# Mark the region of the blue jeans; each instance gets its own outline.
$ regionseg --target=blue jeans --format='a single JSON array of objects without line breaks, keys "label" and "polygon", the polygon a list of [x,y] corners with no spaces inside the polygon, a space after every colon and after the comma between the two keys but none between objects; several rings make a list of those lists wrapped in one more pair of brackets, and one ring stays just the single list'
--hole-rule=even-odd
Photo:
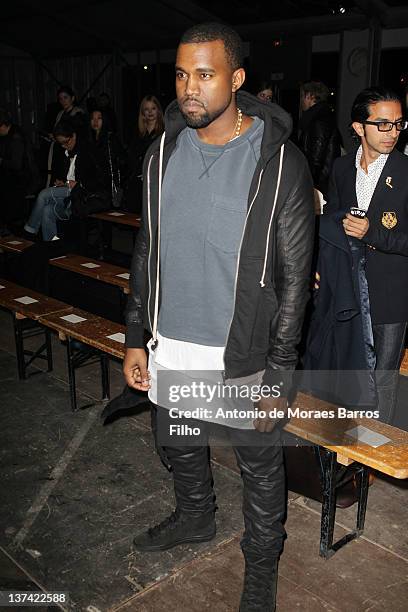
[{"label": "blue jeans", "polygon": [[57,234],[57,219],[68,220],[69,216],[66,213],[66,205],[64,201],[70,194],[70,189],[64,186],[62,187],[52,187],[44,189],[40,192],[37,198],[33,209],[27,223],[24,228],[29,233],[37,234],[41,228],[44,241],[51,241]]}]

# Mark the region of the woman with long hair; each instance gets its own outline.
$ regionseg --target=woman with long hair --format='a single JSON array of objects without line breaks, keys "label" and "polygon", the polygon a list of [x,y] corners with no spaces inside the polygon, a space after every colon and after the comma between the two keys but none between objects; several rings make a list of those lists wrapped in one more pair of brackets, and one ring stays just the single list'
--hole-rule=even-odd
[{"label": "woman with long hair", "polygon": [[128,153],[129,157],[130,175],[127,182],[125,190],[125,203],[126,209],[132,212],[140,212],[142,203],[142,173],[143,161],[147,150],[154,140],[164,132],[164,120],[163,111],[160,103],[156,96],[152,95],[147,95],[142,100],[139,109],[137,128],[137,134],[130,144]]},{"label": "woman with long hair", "polygon": [[161,135],[164,130],[164,123],[162,107],[156,96],[152,95],[148,95],[143,98],[139,108],[138,123],[138,132],[139,138],[145,138],[149,135],[151,140],[152,140],[159,135]]}]

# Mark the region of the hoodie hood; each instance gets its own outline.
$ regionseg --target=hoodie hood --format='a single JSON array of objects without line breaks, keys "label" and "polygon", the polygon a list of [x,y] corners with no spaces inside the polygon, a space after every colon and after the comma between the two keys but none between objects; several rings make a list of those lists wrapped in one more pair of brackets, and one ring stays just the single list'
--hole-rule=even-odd
[{"label": "hoodie hood", "polygon": [[[265,104],[250,93],[243,91],[238,91],[236,95],[236,101],[237,105],[245,115],[259,117],[264,123],[264,137],[262,141],[261,152],[261,157],[264,163],[275,155],[283,144],[287,141],[291,134],[293,125],[290,115],[278,105],[274,103]],[[173,100],[166,109],[165,114],[166,144],[174,140],[187,124],[179,108],[177,100]]]}]

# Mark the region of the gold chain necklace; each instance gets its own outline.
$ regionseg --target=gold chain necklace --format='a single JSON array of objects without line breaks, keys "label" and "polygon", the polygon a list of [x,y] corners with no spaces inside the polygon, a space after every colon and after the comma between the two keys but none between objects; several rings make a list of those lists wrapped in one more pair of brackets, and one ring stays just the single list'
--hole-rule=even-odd
[{"label": "gold chain necklace", "polygon": [[241,129],[243,120],[243,114],[240,108],[237,108],[237,119],[232,136],[229,140],[230,141],[231,141],[240,136]]}]

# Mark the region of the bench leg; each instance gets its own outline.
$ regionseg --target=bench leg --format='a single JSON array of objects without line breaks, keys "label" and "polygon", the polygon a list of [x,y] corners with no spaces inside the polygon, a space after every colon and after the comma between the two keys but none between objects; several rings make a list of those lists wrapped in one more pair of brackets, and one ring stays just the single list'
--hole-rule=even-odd
[{"label": "bench leg", "polygon": [[321,448],[322,453],[323,473],[322,477],[323,485],[323,495],[321,521],[320,556],[328,559],[344,545],[360,536],[363,533],[367,503],[369,483],[369,467],[361,465],[359,471],[359,496],[357,512],[356,528],[351,532],[340,538],[337,542],[333,543],[333,539],[336,513],[336,453],[325,448]]},{"label": "bench leg", "polygon": [[102,399],[105,400],[110,399],[110,368],[109,359],[106,354],[101,354],[100,359],[101,372],[102,392]]},{"label": "bench leg", "polygon": [[85,217],[80,224],[79,228],[80,252],[85,257],[88,251],[88,233],[87,220]]},{"label": "bench leg", "polygon": [[71,338],[69,336],[67,339],[67,351],[68,373],[69,384],[70,396],[71,408],[74,413],[77,409],[76,387],[75,372],[75,358],[71,342]]},{"label": "bench leg", "polygon": [[[44,329],[32,321],[27,328],[25,327],[26,319],[20,319],[15,316],[13,317],[18,373],[19,379],[23,380],[27,378],[27,368],[37,359],[47,360],[48,371],[51,371],[53,366],[52,355],[52,350],[50,330]],[[46,339],[39,347],[32,351],[24,348],[24,344],[25,338],[34,337],[44,334]],[[25,359],[26,356],[30,356],[28,360]]]},{"label": "bench leg", "polygon": [[24,345],[23,332],[22,328],[21,321],[15,317],[13,317],[14,321],[14,330],[16,349],[17,362],[18,374],[20,380],[26,379],[26,371],[24,353]]},{"label": "bench leg", "polygon": [[324,448],[323,447],[322,458],[323,469],[322,480],[323,488],[322,495],[321,528],[320,551],[320,556],[327,559],[335,553],[332,550],[334,529],[336,510],[336,453]]},{"label": "bench leg", "polygon": [[366,466],[361,466],[361,470],[359,476],[359,488],[360,486],[357,516],[356,530],[359,536],[363,533],[364,528],[367,503],[369,487],[369,468]]},{"label": "bench leg", "polygon": [[53,363],[52,350],[51,337],[51,333],[49,329],[45,329],[45,334],[46,354],[48,370],[46,371],[51,372],[53,369]]},{"label": "bench leg", "polygon": [[128,294],[125,293],[123,289],[120,289],[119,297],[119,301],[120,315],[122,320],[124,320],[124,315],[127,305],[128,298]]}]

